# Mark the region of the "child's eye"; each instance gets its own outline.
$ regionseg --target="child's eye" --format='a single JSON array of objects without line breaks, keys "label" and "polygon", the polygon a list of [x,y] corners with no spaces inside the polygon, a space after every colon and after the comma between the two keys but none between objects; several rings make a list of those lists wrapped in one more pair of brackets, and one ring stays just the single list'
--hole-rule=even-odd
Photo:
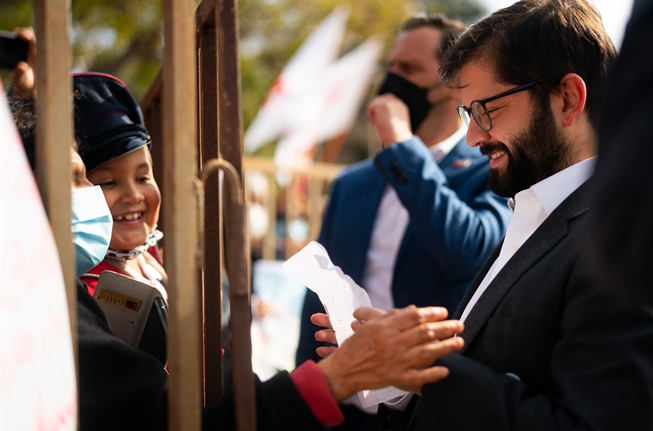
[{"label": "child's eye", "polygon": [[107,181],[102,181],[95,184],[96,185],[98,185],[104,188],[105,187],[109,187],[114,185],[117,183],[113,180],[105,180]]},{"label": "child's eye", "polygon": [[142,176],[144,177],[140,177],[136,180],[139,182],[146,182],[151,178],[148,176]]}]

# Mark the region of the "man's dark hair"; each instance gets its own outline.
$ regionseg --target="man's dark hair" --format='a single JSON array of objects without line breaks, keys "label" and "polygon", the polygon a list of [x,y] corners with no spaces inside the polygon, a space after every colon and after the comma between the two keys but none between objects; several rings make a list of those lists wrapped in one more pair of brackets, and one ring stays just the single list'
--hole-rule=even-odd
[{"label": "man's dark hair", "polygon": [[439,72],[446,86],[456,88],[460,86],[459,75],[463,66],[471,62],[479,62],[486,66],[493,67],[496,78],[500,83],[520,85],[541,79],[546,80],[529,90],[540,104],[545,102],[549,95],[558,91],[560,78],[569,73],[576,73],[583,79],[587,87],[587,101],[585,107],[593,127],[597,129],[603,96],[607,89],[608,78],[615,65],[617,56],[616,50],[605,30],[599,12],[588,0],[523,0],[496,12],[476,23],[463,33],[452,48],[443,56]]},{"label": "man's dark hair", "polygon": [[463,22],[448,18],[442,14],[431,14],[422,12],[415,15],[402,25],[401,32],[404,32],[424,27],[430,27],[440,30],[442,34],[442,41],[439,48],[439,51],[435,53],[437,59],[441,59],[443,55],[459,35],[463,33],[467,27]]}]

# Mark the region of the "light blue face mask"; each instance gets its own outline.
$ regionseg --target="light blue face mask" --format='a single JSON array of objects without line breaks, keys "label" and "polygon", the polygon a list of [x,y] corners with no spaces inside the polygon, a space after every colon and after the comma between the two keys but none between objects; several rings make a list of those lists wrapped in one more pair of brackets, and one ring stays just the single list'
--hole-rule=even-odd
[{"label": "light blue face mask", "polygon": [[104,259],[111,240],[113,220],[100,186],[73,189],[71,197],[72,205],[72,231],[76,254],[76,260],[77,278],[98,264]]}]

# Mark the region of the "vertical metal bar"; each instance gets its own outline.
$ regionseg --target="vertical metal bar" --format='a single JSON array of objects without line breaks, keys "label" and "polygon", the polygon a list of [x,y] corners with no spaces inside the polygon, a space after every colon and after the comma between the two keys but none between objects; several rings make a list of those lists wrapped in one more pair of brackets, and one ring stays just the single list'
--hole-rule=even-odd
[{"label": "vertical metal bar", "polygon": [[68,28],[70,12],[70,3],[66,0],[34,0],[34,11],[38,45],[38,51],[35,74],[38,96],[36,100],[37,126],[36,141],[37,182],[53,232],[61,263],[66,289],[75,361],[77,367],[77,295],[75,271],[75,258],[71,230],[71,178],[70,147],[74,141],[72,107],[72,84],[70,75],[71,57]]},{"label": "vertical metal bar", "polygon": [[[204,306],[203,310],[204,322],[204,387],[205,404],[208,408],[217,406],[222,398],[223,388],[221,305],[221,252],[222,234],[220,226],[219,173],[217,171],[208,178],[204,185],[205,192],[204,263],[203,286]],[[203,163],[219,156],[218,133],[218,70],[217,37],[215,26],[199,28],[198,38],[199,42],[199,78],[200,136],[201,158]]]},{"label": "vertical metal bar", "polygon": [[201,339],[199,293],[197,286],[197,273],[198,215],[194,183],[197,173],[197,119],[195,25],[192,0],[164,0],[165,59],[163,66],[163,124],[164,176],[165,194],[163,198],[163,211],[166,223],[166,238],[165,259],[169,279],[170,319],[168,338],[168,368],[170,375],[168,381],[168,402],[169,430],[198,431],[201,427],[201,357]]},{"label": "vertical metal bar", "polygon": [[[231,307],[232,355],[234,390],[237,430],[256,430],[254,380],[251,364],[250,309],[249,273],[250,261],[245,202],[238,204],[234,196],[229,196],[233,192],[228,188],[226,192],[228,196],[224,201],[226,230],[225,259],[229,281]],[[234,166],[242,182],[242,119],[240,99],[240,80],[238,50],[238,33],[237,8],[235,0],[220,0],[216,11],[215,20],[218,31],[219,68],[220,122],[220,151],[223,157]]]}]

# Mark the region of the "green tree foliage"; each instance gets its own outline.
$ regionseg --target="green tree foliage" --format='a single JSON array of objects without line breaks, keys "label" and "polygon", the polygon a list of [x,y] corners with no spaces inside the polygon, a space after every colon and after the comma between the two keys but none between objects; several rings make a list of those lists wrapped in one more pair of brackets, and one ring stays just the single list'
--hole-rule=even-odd
[{"label": "green tree foliage", "polygon": [[[162,5],[160,1],[142,0],[72,0],[72,20],[71,37],[73,49],[73,68],[77,70],[90,70],[113,74],[123,79],[138,98],[142,97],[160,69],[162,58]],[[11,30],[16,27],[33,26],[32,0],[1,0],[0,5],[0,29]]]},{"label": "green tree foliage", "polygon": [[137,97],[142,97],[159,70],[163,55],[162,2],[149,0],[72,0],[73,29],[73,53],[78,63],[89,70],[98,71],[115,75],[124,80]]}]

